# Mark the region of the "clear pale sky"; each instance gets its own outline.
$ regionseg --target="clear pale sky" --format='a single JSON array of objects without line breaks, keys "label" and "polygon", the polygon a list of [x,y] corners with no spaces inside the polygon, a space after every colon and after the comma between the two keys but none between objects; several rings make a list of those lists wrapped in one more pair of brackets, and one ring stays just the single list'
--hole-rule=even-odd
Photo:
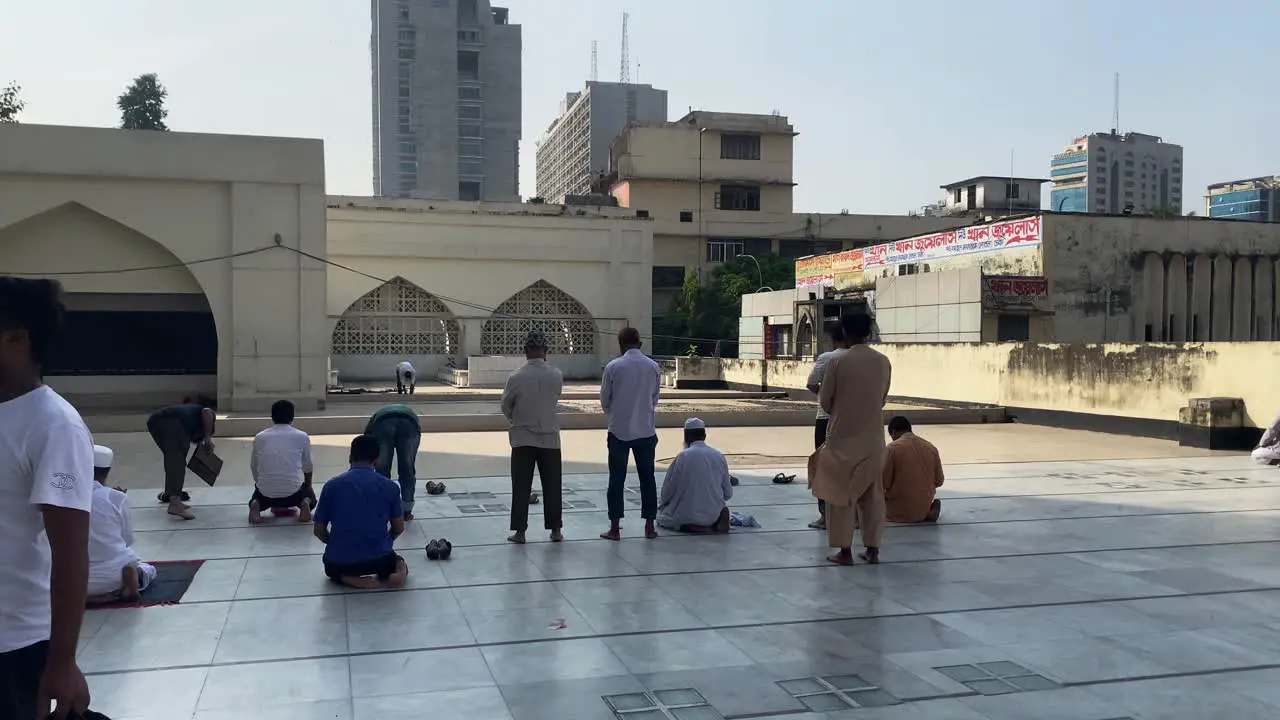
[{"label": "clear pale sky", "polygon": [[[621,12],[631,11],[631,60],[640,64],[639,80],[668,90],[672,120],[693,108],[722,111],[783,112],[799,131],[796,148],[796,210],[902,213],[939,198],[938,185],[975,175],[1008,173],[1030,176],[1047,177],[1049,158],[1076,135],[1111,127],[1113,72],[1121,72],[1121,129],[1157,134],[1185,146],[1185,210],[1202,211],[1205,184],[1280,172],[1280,98],[1275,91],[1274,41],[1280,18],[1278,0],[1237,0],[1225,5],[1194,0],[968,0],[632,0],[507,0],[513,22],[524,25],[522,195],[534,195],[533,146],[554,116],[563,93],[578,88],[589,77],[591,40],[600,41],[600,79],[618,78]],[[222,0],[218,3],[150,0],[64,0],[57,3],[9,0],[1,14],[0,85],[17,81],[28,104],[24,122],[108,126],[119,123],[114,99],[135,75],[155,71],[170,91],[168,123],[173,130],[324,138],[330,193],[371,193],[369,6],[367,0]]]}]

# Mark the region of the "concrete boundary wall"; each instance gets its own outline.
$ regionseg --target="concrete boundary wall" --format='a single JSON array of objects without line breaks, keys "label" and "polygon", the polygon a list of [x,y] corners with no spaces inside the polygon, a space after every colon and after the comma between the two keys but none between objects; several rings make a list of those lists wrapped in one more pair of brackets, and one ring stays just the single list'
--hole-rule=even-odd
[{"label": "concrete boundary wall", "polygon": [[[1022,343],[892,344],[876,346],[894,363],[891,396],[952,404],[976,404],[1006,407],[1014,416],[1046,418],[1048,414],[1076,415],[1076,421],[1063,423],[1083,427],[1108,425],[1102,417],[1159,423],[1164,429],[1139,434],[1167,435],[1177,423],[1180,409],[1195,397],[1233,397],[1245,400],[1246,423],[1265,428],[1280,408],[1280,343],[1254,342],[1211,343],[1068,344]],[[805,386],[811,362],[789,360],[722,360],[721,380],[730,387],[758,390],[799,390]]]}]

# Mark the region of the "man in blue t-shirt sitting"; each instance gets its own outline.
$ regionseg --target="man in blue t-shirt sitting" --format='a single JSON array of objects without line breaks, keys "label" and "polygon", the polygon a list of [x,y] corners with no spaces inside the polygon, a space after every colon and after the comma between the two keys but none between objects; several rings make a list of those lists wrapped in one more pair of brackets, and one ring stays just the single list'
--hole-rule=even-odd
[{"label": "man in blue t-shirt sitting", "polygon": [[326,547],[323,558],[326,575],[336,583],[362,589],[397,588],[404,585],[408,572],[405,560],[394,552],[393,543],[405,530],[400,488],[375,470],[380,448],[376,437],[361,434],[351,442],[350,469],[324,484],[314,516],[314,534]]}]

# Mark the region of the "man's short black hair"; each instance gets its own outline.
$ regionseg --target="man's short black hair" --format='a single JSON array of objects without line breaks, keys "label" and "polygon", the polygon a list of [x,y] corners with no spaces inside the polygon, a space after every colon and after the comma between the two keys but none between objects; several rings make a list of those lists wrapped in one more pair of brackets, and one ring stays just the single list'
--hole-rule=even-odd
[{"label": "man's short black hair", "polygon": [[692,429],[685,429],[683,432],[685,444],[701,441],[705,441],[707,436],[705,428],[696,428]]},{"label": "man's short black hair", "polygon": [[350,455],[349,459],[350,463],[374,463],[379,459],[380,449],[377,438],[371,435],[361,435],[354,438],[351,443]]},{"label": "man's short black hair", "polygon": [[912,431],[912,426],[909,420],[903,416],[893,416],[888,423],[888,430],[891,432],[896,432],[907,433]]},{"label": "man's short black hair", "polygon": [[295,407],[293,403],[287,400],[277,400],[271,407],[271,417],[274,424],[289,424],[293,422],[295,418]]},{"label": "man's short black hair", "polygon": [[627,326],[621,329],[618,333],[619,344],[624,347],[631,348],[641,347],[641,338],[639,332],[636,328]]},{"label": "man's short black hair", "polygon": [[28,335],[33,363],[40,366],[44,365],[61,332],[65,309],[62,299],[62,286],[58,281],[46,279],[32,279],[7,276],[0,276],[0,331],[24,329]]},{"label": "man's short black hair", "polygon": [[870,315],[865,313],[854,313],[845,315],[840,319],[845,338],[850,342],[856,343],[865,341],[872,335],[872,319]]},{"label": "man's short black hair", "polygon": [[827,324],[826,328],[826,332],[830,340],[834,343],[843,343],[845,339],[844,331],[839,322],[832,322]]}]

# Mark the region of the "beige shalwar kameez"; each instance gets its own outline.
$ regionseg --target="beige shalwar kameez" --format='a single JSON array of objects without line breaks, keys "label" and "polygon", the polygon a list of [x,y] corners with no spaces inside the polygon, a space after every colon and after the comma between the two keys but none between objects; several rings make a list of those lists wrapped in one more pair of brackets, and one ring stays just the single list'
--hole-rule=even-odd
[{"label": "beige shalwar kameez", "polygon": [[885,448],[885,436],[882,413],[891,381],[891,364],[887,357],[865,344],[858,344],[828,366],[820,386],[819,403],[830,415],[827,440],[809,459],[809,481],[813,495],[826,502],[828,540],[831,548],[851,548],[855,528],[861,528],[864,547],[879,548],[885,517],[884,497],[881,482]]}]

